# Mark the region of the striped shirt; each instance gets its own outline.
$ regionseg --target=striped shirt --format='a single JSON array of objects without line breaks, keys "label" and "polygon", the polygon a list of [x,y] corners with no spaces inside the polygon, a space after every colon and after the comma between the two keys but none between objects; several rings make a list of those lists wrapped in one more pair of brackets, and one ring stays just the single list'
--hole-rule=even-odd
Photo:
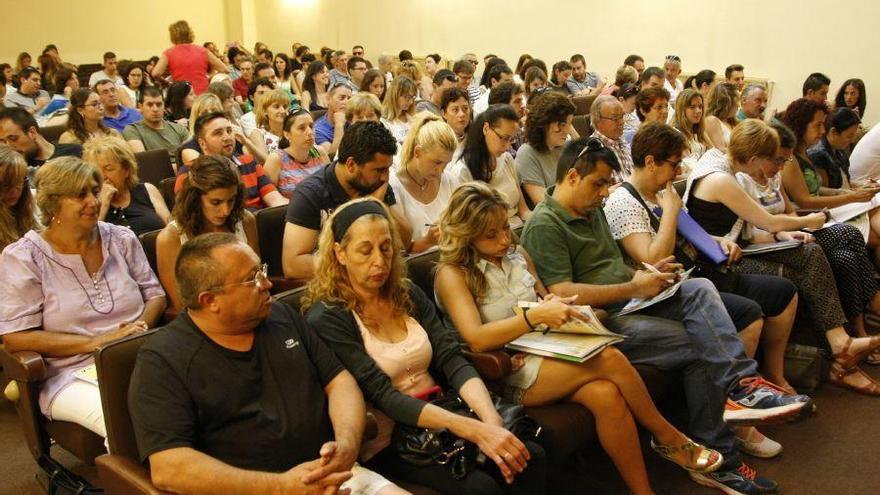
[{"label": "striped shirt", "polygon": [[[277,190],[270,180],[264,173],[262,165],[258,164],[253,156],[247,154],[231,157],[238,167],[238,171],[243,182],[245,201],[244,206],[249,210],[253,212],[264,208],[267,206],[263,199],[267,194]],[[178,176],[176,180],[174,189],[176,194],[181,189],[189,170],[188,165],[184,165],[178,168]]]}]

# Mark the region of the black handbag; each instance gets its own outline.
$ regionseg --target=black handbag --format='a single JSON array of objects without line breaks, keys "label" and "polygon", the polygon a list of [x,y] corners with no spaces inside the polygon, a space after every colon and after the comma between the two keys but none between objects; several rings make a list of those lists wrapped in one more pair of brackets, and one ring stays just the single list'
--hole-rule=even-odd
[{"label": "black handbag", "polygon": [[[486,462],[486,457],[479,450],[476,444],[461,438],[446,429],[431,429],[397,423],[392,434],[392,444],[400,458],[414,465],[423,466],[436,464],[448,466],[454,479],[463,479],[477,466]],[[496,395],[492,395],[494,405],[502,419],[505,428],[522,440],[535,440],[540,436],[541,428],[533,419],[527,416],[522,405],[509,402]],[[428,403],[462,416],[477,419],[477,415],[469,407],[456,393],[441,393]]]},{"label": "black handbag", "polygon": [[44,471],[46,475],[47,486],[45,487],[47,495],[95,495],[105,493],[102,489],[93,487],[88,481],[76,474],[70,471],[53,459],[45,455],[38,457],[37,462]]}]

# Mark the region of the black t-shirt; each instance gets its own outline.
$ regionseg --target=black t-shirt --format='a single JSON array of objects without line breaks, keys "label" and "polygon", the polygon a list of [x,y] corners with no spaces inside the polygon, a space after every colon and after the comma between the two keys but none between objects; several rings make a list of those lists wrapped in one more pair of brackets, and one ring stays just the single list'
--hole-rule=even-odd
[{"label": "black t-shirt", "polygon": [[56,158],[68,156],[82,157],[82,145],[73,143],[66,144],[54,144],[55,149],[53,153],[47,160],[43,160],[32,158],[27,159],[28,166],[34,167],[38,167],[42,165],[47,161]]},{"label": "black t-shirt", "polygon": [[269,317],[256,328],[253,348],[247,352],[237,352],[218,345],[198,329],[186,312],[148,339],[140,350],[130,384],[129,406],[141,459],[145,461],[151,454],[177,447],[189,447],[236,467],[269,472],[282,472],[300,463],[318,458],[321,445],[334,438],[324,387],[344,369],[334,354],[304,321],[302,317],[285,304],[273,303]]},{"label": "black t-shirt", "polygon": [[[290,199],[286,215],[286,221],[312,230],[320,230],[324,220],[338,207],[354,198],[350,198],[337,179],[335,172],[336,162],[334,161],[315,172],[300,183],[294,190]],[[389,206],[395,205],[396,201],[392,188],[389,186],[383,199],[384,203]]]}]

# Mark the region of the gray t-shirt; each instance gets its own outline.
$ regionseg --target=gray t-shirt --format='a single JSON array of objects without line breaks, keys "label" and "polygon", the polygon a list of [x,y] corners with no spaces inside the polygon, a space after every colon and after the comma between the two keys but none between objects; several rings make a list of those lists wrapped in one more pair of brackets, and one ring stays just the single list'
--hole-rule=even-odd
[{"label": "gray t-shirt", "polygon": [[187,141],[189,132],[187,128],[178,124],[170,122],[164,122],[163,128],[159,130],[154,129],[146,125],[144,121],[140,121],[125,127],[123,134],[126,141],[137,140],[142,142],[146,151],[158,149],[167,149],[173,161],[175,161],[176,151],[183,143]]},{"label": "gray t-shirt", "polygon": [[416,112],[428,111],[432,112],[438,116],[443,117],[441,109],[430,100],[420,100],[416,105]]},{"label": "gray t-shirt", "polygon": [[561,147],[545,152],[539,152],[529,144],[525,143],[519,148],[515,160],[515,165],[522,183],[537,185],[544,187],[550,187],[556,183],[556,178],[557,164],[562,151]]},{"label": "gray t-shirt", "polygon": [[49,93],[44,90],[40,90],[37,95],[33,96],[33,97],[25,95],[16,90],[7,94],[4,100],[5,106],[9,108],[17,107],[26,109],[27,110],[32,110],[37,107],[37,103],[41,98],[45,98],[48,101],[50,97]]}]

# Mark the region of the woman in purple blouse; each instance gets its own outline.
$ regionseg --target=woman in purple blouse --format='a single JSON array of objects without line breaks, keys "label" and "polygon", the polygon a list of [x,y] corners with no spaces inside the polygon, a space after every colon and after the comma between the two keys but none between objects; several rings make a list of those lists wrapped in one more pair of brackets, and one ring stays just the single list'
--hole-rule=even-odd
[{"label": "woman in purple blouse", "polygon": [[40,404],[42,412],[49,418],[77,423],[101,435],[106,436],[98,386],[75,377],[75,372],[93,364],[93,351],[106,343],[147,329],[156,325],[165,308],[165,293],[151,269],[139,241],[129,229],[98,221],[100,202],[98,197],[103,181],[99,170],[78,158],[65,157],[48,161],[36,174],[37,204],[46,228],[41,232],[31,230],[16,242],[6,247],[0,260],[0,332],[4,337],[5,349],[10,352],[29,351],[40,353],[46,360],[49,377],[41,389]]}]

